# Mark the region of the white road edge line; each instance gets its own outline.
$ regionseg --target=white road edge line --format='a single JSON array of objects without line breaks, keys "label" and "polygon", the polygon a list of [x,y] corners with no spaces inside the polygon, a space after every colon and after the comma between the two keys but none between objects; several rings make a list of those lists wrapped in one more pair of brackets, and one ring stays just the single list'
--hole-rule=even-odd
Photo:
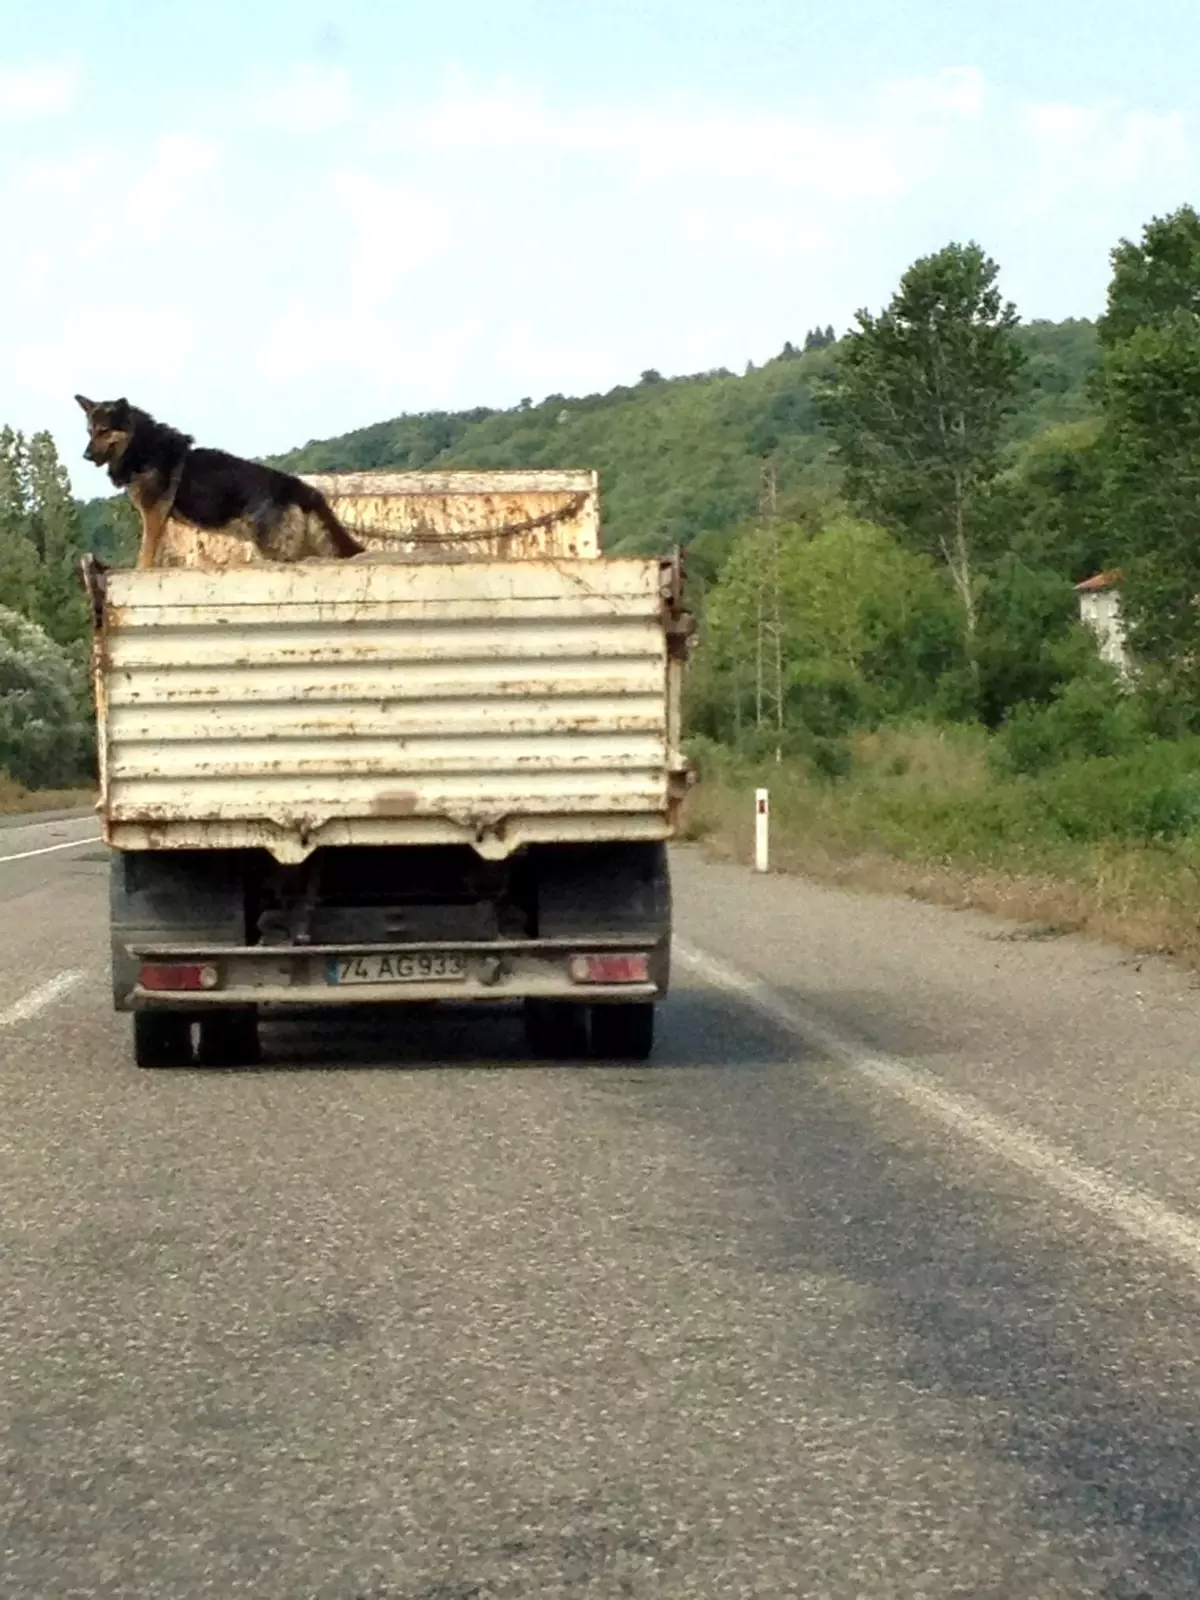
[{"label": "white road edge line", "polygon": [[0,855],[0,866],[10,863],[29,859],[87,844],[91,844],[101,842],[101,835],[97,834],[80,839],[63,842],[20,853],[8,855]]},{"label": "white road edge line", "polygon": [[72,969],[60,973],[28,992],[6,1009],[0,1011],[0,1027],[9,1027],[29,1020],[55,1001],[61,998],[79,983],[85,976],[83,969]]},{"label": "white road edge line", "polygon": [[1119,1183],[1038,1134],[938,1085],[931,1074],[892,1058],[867,1052],[826,1025],[808,1017],[763,982],[692,945],[674,941],[674,955],[681,965],[709,983],[741,996],[759,1012],[873,1084],[905,1101],[908,1105],[1035,1178],[1060,1195],[1122,1230],[1128,1237],[1168,1256],[1191,1272],[1200,1275],[1200,1224],[1138,1189]]}]

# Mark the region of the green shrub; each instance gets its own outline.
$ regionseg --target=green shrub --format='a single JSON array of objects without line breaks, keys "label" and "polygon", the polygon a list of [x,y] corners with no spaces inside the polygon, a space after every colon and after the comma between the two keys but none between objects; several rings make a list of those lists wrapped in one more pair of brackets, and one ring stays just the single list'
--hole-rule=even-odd
[{"label": "green shrub", "polygon": [[1133,753],[1070,761],[1034,781],[1030,797],[1047,822],[1065,839],[1082,844],[1108,839],[1145,844],[1174,840],[1200,830],[1200,741],[1194,739],[1175,743],[1152,740]]},{"label": "green shrub", "polygon": [[991,761],[998,774],[1037,774],[1067,760],[1114,756],[1135,750],[1151,737],[1144,707],[1137,697],[1123,691],[1114,675],[1097,671],[1065,683],[1048,706],[1019,705],[1003,725],[992,746]]},{"label": "green shrub", "polygon": [[830,780],[844,779],[851,774],[853,767],[853,756],[849,741],[843,738],[828,738],[814,737],[808,756],[809,766],[818,777]]},{"label": "green shrub", "polygon": [[54,642],[41,628],[16,612],[0,606],[0,767],[19,783],[31,789],[69,786],[85,774],[89,741],[89,725],[84,716],[85,697],[81,671],[69,652]]},{"label": "green shrub", "polygon": [[833,660],[807,660],[795,664],[789,673],[786,691],[786,719],[789,726],[802,728],[819,740],[844,736],[863,716],[866,687],[860,675],[852,668]]}]

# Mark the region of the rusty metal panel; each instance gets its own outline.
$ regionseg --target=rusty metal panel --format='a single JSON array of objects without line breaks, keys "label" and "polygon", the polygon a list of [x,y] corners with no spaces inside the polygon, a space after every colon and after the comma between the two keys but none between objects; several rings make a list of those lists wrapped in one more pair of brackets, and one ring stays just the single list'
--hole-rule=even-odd
[{"label": "rusty metal panel", "polygon": [[683,760],[678,750],[678,683],[662,569],[655,558],[349,563],[110,573],[96,657],[103,773],[102,814],[109,842],[123,848],[261,845],[293,861],[324,843],[470,842],[484,855],[501,856],[532,839],[653,838],[670,834]]},{"label": "rusty metal panel", "polygon": [[325,494],[339,519],[368,549],[426,560],[511,559],[594,557],[600,553],[598,477],[591,471],[446,472],[316,474],[305,479]]},{"label": "rusty metal panel", "polygon": [[[338,518],[364,544],[367,559],[459,562],[478,559],[594,558],[600,554],[600,516],[598,476],[594,471],[521,470],[517,471],[370,472],[308,475],[303,480],[322,490]],[[168,523],[160,557],[162,565],[204,568],[265,564],[246,527],[230,533],[201,530],[177,517]]]}]

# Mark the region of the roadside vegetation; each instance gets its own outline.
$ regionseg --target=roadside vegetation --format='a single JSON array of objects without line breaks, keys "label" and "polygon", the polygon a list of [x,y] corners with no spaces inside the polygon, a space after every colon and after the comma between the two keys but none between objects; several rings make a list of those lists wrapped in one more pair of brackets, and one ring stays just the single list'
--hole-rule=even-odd
[{"label": "roadside vegetation", "polygon": [[53,440],[45,431],[28,438],[8,427],[0,429],[0,812],[76,803],[91,781],[94,764],[94,737],[86,673],[88,624],[85,603],[75,572],[80,551],[94,546],[113,551],[112,541],[88,533],[110,523],[114,513],[105,508],[88,514],[73,498]]},{"label": "roadside vegetation", "polygon": [[1013,937],[1046,938],[1079,931],[1200,964],[1200,739],[1153,744],[1145,754],[1067,760],[1037,775],[998,771],[989,758],[994,744],[984,730],[964,725],[894,725],[850,735],[851,767],[836,781],[805,759],[757,763],[721,747],[700,747],[703,780],[689,798],[682,834],[718,857],[749,863],[753,856],[752,792],[759,783],[771,789],[771,869],[802,872],[823,881],[989,911],[1021,925]]},{"label": "roadside vegetation", "polygon": [[73,810],[91,805],[96,798],[94,788],[85,786],[62,789],[28,789],[0,774],[0,815],[10,816],[30,813],[63,810]]},{"label": "roadside vegetation", "polygon": [[[688,685],[695,755],[707,780],[690,805],[690,831],[735,854],[750,848],[749,788],[770,785],[777,864],[1002,911],[1046,929],[1084,928],[1200,961],[1200,374],[1200,218],[1187,207],[1116,247],[1107,308],[1097,328],[1097,362],[1085,385],[1092,412],[1021,440],[1014,431],[1029,377],[1014,308],[999,297],[997,267],[974,246],[952,246],[912,267],[882,314],[861,313],[816,400],[839,476],[833,502],[795,517],[761,515],[743,530],[705,600],[704,646]],[[1124,675],[1102,662],[1079,616],[1074,584],[1102,569],[1118,569],[1131,661]]]},{"label": "roadside vegetation", "polygon": [[[0,811],[26,810],[58,803],[76,804],[75,798],[65,802],[49,799],[49,791],[82,790],[91,777],[94,737],[80,643],[60,644],[40,624],[10,608],[0,606]],[[43,792],[36,803],[30,795]]]}]

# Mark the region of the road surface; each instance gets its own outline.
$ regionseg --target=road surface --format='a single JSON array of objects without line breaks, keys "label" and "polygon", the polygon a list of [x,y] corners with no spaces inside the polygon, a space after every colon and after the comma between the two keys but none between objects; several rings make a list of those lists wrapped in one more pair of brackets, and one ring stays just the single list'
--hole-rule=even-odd
[{"label": "road surface", "polygon": [[516,1020],[500,1012],[275,1024],[261,1072],[138,1073],[107,993],[104,856],[85,817],[0,831],[0,1596],[234,1600],[507,1600],[511,1597],[1106,1597],[1200,1595],[1200,998],[1186,974],[1073,938],[1039,942],[986,918],[752,875],[679,852],[676,974],[654,1065],[527,1066]]}]

